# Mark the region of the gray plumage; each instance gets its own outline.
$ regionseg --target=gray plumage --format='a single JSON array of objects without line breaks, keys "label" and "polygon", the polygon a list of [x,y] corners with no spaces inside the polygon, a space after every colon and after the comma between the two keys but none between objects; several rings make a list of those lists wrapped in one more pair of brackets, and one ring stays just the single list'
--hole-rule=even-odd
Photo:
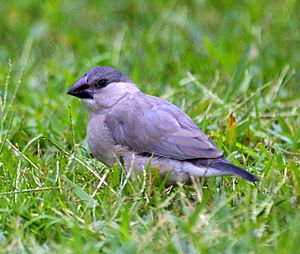
[{"label": "gray plumage", "polygon": [[100,66],[90,70],[69,89],[68,94],[81,98],[82,102],[86,105],[90,113],[87,133],[89,146],[93,154],[104,163],[111,167],[121,157],[127,170],[131,167],[138,172],[142,172],[151,158],[151,168],[159,168],[162,176],[168,175],[170,183],[177,181],[189,181],[189,175],[205,177],[227,175],[242,177],[250,181],[257,181],[257,177],[247,171],[232,164],[226,160],[216,146],[196,125],[191,118],[177,107],[169,102],[159,98],[142,93],[128,77],[113,68]]}]

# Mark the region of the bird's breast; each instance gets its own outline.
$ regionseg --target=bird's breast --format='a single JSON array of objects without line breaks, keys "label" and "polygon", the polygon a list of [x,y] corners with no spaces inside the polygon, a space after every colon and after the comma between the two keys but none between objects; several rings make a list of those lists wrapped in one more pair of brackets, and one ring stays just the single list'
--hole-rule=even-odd
[{"label": "bird's breast", "polygon": [[98,114],[96,115],[91,115],[89,119],[87,131],[87,139],[89,147],[93,155],[98,159],[107,165],[111,167],[116,162],[117,158],[120,154],[122,149],[119,145],[116,145],[110,132],[109,131],[105,122],[105,115]]}]

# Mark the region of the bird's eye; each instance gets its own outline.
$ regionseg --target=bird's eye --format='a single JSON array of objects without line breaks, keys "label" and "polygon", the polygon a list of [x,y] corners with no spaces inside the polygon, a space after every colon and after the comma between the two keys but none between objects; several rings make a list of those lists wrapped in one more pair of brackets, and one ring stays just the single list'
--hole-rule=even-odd
[{"label": "bird's eye", "polygon": [[107,86],[107,80],[103,79],[101,79],[96,82],[96,87],[99,88],[103,88]]}]

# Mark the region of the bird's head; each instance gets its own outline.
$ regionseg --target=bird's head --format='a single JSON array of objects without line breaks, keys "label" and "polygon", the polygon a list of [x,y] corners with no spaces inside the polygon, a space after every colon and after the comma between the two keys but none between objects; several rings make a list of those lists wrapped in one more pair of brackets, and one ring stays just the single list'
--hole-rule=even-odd
[{"label": "bird's head", "polygon": [[89,111],[96,112],[112,106],[119,100],[128,94],[139,90],[128,77],[119,71],[111,67],[105,66],[98,66],[93,68],[82,76],[67,92],[67,94],[80,98],[87,107]]}]

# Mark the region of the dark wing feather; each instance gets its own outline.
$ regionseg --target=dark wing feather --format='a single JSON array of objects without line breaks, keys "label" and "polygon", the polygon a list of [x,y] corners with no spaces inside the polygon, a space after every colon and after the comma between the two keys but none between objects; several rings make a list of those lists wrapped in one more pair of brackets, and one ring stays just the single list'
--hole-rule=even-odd
[{"label": "dark wing feather", "polygon": [[126,146],[130,149],[137,152],[144,153],[142,152],[152,153],[156,155],[180,160],[208,158],[217,158],[223,155],[215,145],[195,124],[187,115],[174,105],[159,98],[140,94],[140,96],[121,104],[114,110],[107,115],[106,122],[116,143]]}]

